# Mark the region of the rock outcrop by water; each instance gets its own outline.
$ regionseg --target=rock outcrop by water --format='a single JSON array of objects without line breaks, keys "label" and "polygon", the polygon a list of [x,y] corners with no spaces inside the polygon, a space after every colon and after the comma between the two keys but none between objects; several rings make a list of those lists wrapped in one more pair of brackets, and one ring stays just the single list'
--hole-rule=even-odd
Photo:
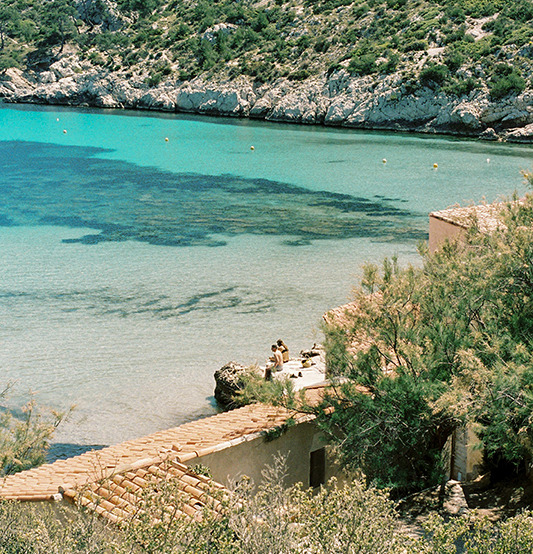
[{"label": "rock outcrop by water", "polygon": [[269,84],[259,84],[246,77],[223,81],[209,81],[199,77],[191,81],[168,80],[150,88],[143,76],[128,76],[94,67],[71,53],[52,63],[46,71],[24,71],[9,69],[0,78],[0,97],[9,102],[153,110],[263,119],[271,121],[317,124],[365,129],[402,130],[430,133],[449,133],[495,140],[504,139],[515,142],[533,142],[533,92],[529,89],[520,94],[493,101],[486,89],[473,90],[468,96],[457,97],[425,87],[414,90],[400,74],[375,77],[353,77],[344,69],[301,82],[281,79]]},{"label": "rock outcrop by water", "polygon": [[230,408],[234,406],[235,394],[243,387],[241,377],[248,369],[247,367],[235,362],[229,362],[215,372],[214,376],[216,385],[214,394],[215,398],[220,405]]}]

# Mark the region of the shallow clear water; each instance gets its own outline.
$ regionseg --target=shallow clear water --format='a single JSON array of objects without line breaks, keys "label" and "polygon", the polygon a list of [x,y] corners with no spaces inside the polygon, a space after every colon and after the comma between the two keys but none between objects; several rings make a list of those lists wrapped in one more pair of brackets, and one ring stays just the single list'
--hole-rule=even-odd
[{"label": "shallow clear water", "polygon": [[417,263],[416,242],[427,235],[427,213],[457,203],[476,202],[524,190],[519,170],[530,168],[532,148],[461,140],[205,118],[54,108],[1,106],[0,115],[0,383],[17,380],[13,405],[31,388],[41,402],[59,408],[78,405],[70,421],[59,429],[56,440],[72,453],[75,445],[111,444],[215,412],[212,373],[229,360],[264,363],[272,342],[281,336],[295,353],[320,339],[319,322],[324,311],[346,301],[365,261],[379,261],[385,256],[398,255],[402,261]]}]

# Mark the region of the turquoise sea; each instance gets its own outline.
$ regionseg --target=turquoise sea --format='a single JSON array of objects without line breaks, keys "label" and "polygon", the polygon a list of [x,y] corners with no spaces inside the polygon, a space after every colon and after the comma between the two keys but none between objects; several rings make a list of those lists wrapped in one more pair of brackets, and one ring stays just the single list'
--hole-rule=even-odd
[{"label": "turquoise sea", "polygon": [[58,429],[54,453],[73,453],[87,445],[104,445],[119,442],[215,412],[213,372],[228,361],[265,363],[271,342],[282,337],[294,354],[320,340],[319,323],[324,311],[347,301],[365,263],[397,254],[403,263],[418,263],[416,243],[427,238],[428,211],[525,192],[520,171],[532,168],[532,147],[435,137],[285,125],[238,120],[132,112],[85,110],[50,107],[0,105],[0,384],[17,381],[10,402],[16,407],[32,390],[40,403],[60,409],[76,404],[71,420]]}]

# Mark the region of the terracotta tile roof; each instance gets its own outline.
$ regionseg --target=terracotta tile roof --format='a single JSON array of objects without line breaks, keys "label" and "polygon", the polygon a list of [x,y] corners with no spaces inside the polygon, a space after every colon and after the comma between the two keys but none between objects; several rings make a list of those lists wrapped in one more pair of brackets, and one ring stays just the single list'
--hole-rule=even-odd
[{"label": "terracotta tile roof", "polygon": [[138,513],[150,487],[161,490],[163,483],[169,484],[171,488],[173,506],[167,506],[173,517],[188,517],[200,519],[205,508],[216,512],[221,508],[220,496],[225,490],[223,486],[204,476],[197,474],[186,466],[174,460],[159,458],[144,460],[123,467],[104,479],[90,482],[77,490],[71,489],[64,491],[64,496],[95,512],[113,523],[119,523]]},{"label": "terracotta tile roof", "polygon": [[[383,373],[390,374],[395,372],[397,367],[403,363],[403,360],[399,359],[396,353],[378,339],[368,335],[361,327],[356,324],[358,317],[364,314],[362,307],[366,304],[370,305],[371,311],[375,311],[376,307],[381,305],[383,296],[380,292],[364,295],[362,294],[354,301],[338,307],[326,313],[323,318],[327,325],[339,328],[345,332],[347,340],[347,350],[349,354],[355,357],[358,353],[366,351],[375,343],[380,347]],[[363,386],[360,392],[369,392]]]},{"label": "terracotta tile roof", "polygon": [[354,328],[354,322],[358,317],[363,315],[361,308],[361,303],[366,301],[380,298],[380,293],[376,293],[367,295],[356,300],[333,309],[326,313],[323,318],[327,325],[344,329],[349,336],[349,352],[354,355],[361,351],[368,350],[372,344],[370,337],[364,332]]},{"label": "terracotta tile roof", "polygon": [[232,446],[259,436],[261,432],[278,426],[285,422],[288,418],[293,417],[299,422],[311,420],[313,416],[289,411],[283,408],[259,404],[254,404],[193,422],[109,447],[45,465],[0,479],[0,496],[7,499],[30,500],[49,500],[61,490],[74,490],[121,472],[132,464],[139,464],[142,468],[144,461],[149,462],[156,458],[169,459],[179,463],[185,463],[191,460]]},{"label": "terracotta tile roof", "polygon": [[490,204],[483,204],[464,207],[454,207],[447,209],[430,213],[430,217],[438,219],[452,224],[465,229],[471,226],[475,220],[478,225],[481,232],[491,232],[499,228],[504,227],[500,214],[504,205],[501,201]]}]

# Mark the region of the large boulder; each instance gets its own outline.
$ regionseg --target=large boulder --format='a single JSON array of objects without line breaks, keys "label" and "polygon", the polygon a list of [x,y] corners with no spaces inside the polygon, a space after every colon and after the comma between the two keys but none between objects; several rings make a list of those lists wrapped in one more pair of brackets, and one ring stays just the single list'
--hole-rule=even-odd
[{"label": "large boulder", "polygon": [[228,408],[235,407],[235,394],[243,387],[242,376],[248,369],[247,367],[232,361],[231,361],[215,372],[214,376],[216,384],[214,395],[217,402],[223,406]]}]

